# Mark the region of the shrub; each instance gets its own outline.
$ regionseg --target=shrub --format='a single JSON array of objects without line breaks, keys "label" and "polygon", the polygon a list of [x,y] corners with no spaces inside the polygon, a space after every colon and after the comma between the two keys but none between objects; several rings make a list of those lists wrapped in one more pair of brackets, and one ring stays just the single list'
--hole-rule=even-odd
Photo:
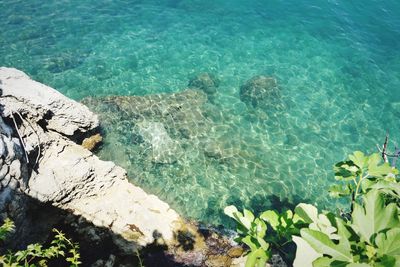
[{"label": "shrub", "polygon": [[[330,212],[320,213],[313,205],[302,203],[296,206],[294,213],[289,210],[281,214],[270,210],[264,212],[257,218],[249,211],[245,209],[242,214],[233,205],[224,209],[226,214],[237,221],[237,230],[238,236],[235,240],[248,246],[246,267],[259,266],[264,266],[271,253],[271,247],[279,250],[287,244],[294,242],[297,246],[296,255],[293,265],[299,267],[346,266],[350,267],[375,266],[395,267],[400,265],[400,185],[397,178],[398,170],[390,167],[388,163],[381,164],[380,154],[365,155],[361,152],[354,152],[348,159],[335,165],[335,176],[339,183],[331,187],[329,191],[332,197],[346,197],[350,205],[350,213],[339,215]],[[267,224],[272,230],[267,232]]]},{"label": "shrub", "polygon": [[[81,264],[80,260],[80,255],[78,251],[79,247],[76,243],[74,243],[69,239],[60,231],[56,229],[53,229],[55,236],[48,248],[44,248],[42,245],[37,243],[28,245],[26,249],[15,252],[9,252],[4,255],[0,255],[0,263],[3,266],[17,267],[18,266],[47,266],[49,261],[58,258],[62,258],[73,267],[79,266]],[[11,233],[15,228],[14,223],[10,220],[6,219],[0,229],[0,240],[4,240],[10,232]]]}]

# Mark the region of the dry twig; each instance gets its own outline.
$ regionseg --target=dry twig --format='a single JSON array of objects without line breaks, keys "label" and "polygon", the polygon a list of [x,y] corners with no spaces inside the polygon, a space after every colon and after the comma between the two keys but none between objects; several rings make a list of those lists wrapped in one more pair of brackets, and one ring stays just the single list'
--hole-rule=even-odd
[{"label": "dry twig", "polygon": [[29,158],[27,154],[26,146],[23,140],[22,136],[19,131],[18,126],[15,120],[14,115],[13,113],[11,116],[13,122],[18,136],[22,146],[24,150],[24,152],[26,159],[26,160],[29,165]]}]

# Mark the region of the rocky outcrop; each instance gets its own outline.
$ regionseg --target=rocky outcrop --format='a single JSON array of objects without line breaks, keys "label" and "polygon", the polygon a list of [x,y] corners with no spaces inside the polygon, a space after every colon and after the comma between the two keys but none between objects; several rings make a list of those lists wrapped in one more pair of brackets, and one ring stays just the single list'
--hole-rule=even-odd
[{"label": "rocky outcrop", "polygon": [[268,107],[272,106],[276,103],[278,98],[280,94],[276,79],[275,78],[261,75],[253,77],[240,87],[240,98],[246,105],[251,106],[255,108],[259,107],[263,108],[264,107]]},{"label": "rocky outcrop", "polygon": [[[87,137],[95,135],[99,125],[98,117],[83,105],[65,97],[53,89],[32,80],[22,72],[14,69],[0,68],[1,95],[0,100],[1,113],[0,128],[0,218],[10,217],[17,222],[17,229],[21,229],[11,242],[17,243],[27,239],[25,230],[31,227],[27,214],[32,207],[30,200],[56,208],[57,211],[45,211],[42,207],[35,210],[33,218],[46,226],[40,231],[34,229],[44,242],[45,238],[45,230],[49,231],[57,221],[63,221],[92,244],[96,244],[106,238],[111,238],[120,254],[135,255],[138,247],[153,246],[167,246],[168,258],[191,265],[206,266],[208,262],[216,263],[219,255],[225,255],[230,248],[229,241],[219,236],[209,239],[210,234],[203,235],[195,225],[190,226],[166,203],[129,182],[125,171],[111,162],[102,161],[79,143]],[[179,135],[183,138],[191,139],[194,135],[208,132],[200,126],[206,119],[195,109],[191,112],[184,113],[180,112],[194,107],[193,102],[205,103],[204,94],[196,90],[189,90],[181,94],[171,95],[166,102],[157,102],[158,96],[137,98],[137,106],[130,104],[131,98],[109,98],[109,107],[119,109],[125,105],[126,115],[136,118],[139,136],[135,141],[152,144],[154,160],[160,161],[171,160],[171,155],[161,152],[166,149],[177,154],[178,148],[170,136]],[[183,116],[178,128],[170,128],[168,122]],[[115,261],[113,255],[104,255],[104,260],[98,260],[96,264]],[[211,241],[219,251],[214,251],[207,246]],[[144,120],[150,117],[154,119],[164,118],[163,122]],[[178,99],[192,98],[189,105]],[[196,130],[192,133],[194,124],[200,124]],[[224,261],[227,265],[231,261],[224,256]],[[218,242],[225,244],[222,250]],[[197,260],[191,261],[193,254]]]},{"label": "rocky outcrop", "polygon": [[[7,173],[2,176],[2,188],[0,200],[9,198],[7,191],[18,189],[31,197],[81,216],[92,222],[97,226],[110,228],[115,233],[121,236],[126,240],[142,246],[152,243],[154,239],[153,235],[156,231],[166,240],[172,240],[174,225],[180,219],[179,215],[166,204],[153,195],[148,195],[141,189],[128,182],[125,171],[111,162],[105,162],[75,142],[96,129],[99,123],[96,115],[89,111],[87,107],[65,97],[53,89],[31,80],[28,76],[18,70],[6,68],[0,68],[0,77],[2,93],[0,104],[2,108],[2,115],[8,122],[15,121],[17,127],[12,128],[1,122],[0,149],[3,153],[1,159],[2,163],[1,170]],[[26,168],[32,169],[29,173]]]},{"label": "rocky outcrop", "polygon": [[220,82],[218,78],[214,75],[209,73],[202,73],[192,78],[189,82],[188,87],[192,89],[198,89],[203,91],[206,93],[211,95],[216,93]]},{"label": "rocky outcrop", "polygon": [[19,186],[19,178],[25,176],[27,171],[26,164],[24,164],[23,153],[23,149],[20,143],[20,140],[12,135],[13,131],[11,127],[6,124],[0,116],[0,189],[4,189],[7,193],[2,195],[2,197],[0,200],[0,206],[4,206],[4,202],[8,197],[11,191],[15,188]]},{"label": "rocky outcrop", "polygon": [[[2,83],[2,99],[1,103],[6,106],[4,113],[5,116],[11,116],[10,112],[20,112],[21,114],[26,110],[25,115],[30,117],[27,118],[47,129],[45,130],[53,131],[69,137],[76,137],[98,127],[99,123],[96,115],[90,112],[88,108],[76,102],[69,99],[53,89],[47,86],[32,80],[24,73],[15,69],[5,68],[0,68],[0,79]],[[13,109],[9,108],[10,104],[13,104]]]}]

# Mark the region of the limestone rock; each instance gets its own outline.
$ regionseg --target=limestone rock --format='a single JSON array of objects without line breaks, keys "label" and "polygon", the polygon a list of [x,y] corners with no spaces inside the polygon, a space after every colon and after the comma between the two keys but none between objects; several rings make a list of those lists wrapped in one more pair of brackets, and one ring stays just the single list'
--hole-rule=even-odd
[{"label": "limestone rock", "polygon": [[279,96],[279,90],[276,79],[268,76],[259,75],[253,77],[240,87],[240,97],[241,101],[252,107],[264,107],[269,105],[273,105],[276,100]]},{"label": "limestone rock", "polygon": [[[0,104],[9,106],[13,104],[13,112],[25,113],[29,107],[30,112],[29,116],[40,123],[41,120],[46,120],[46,128],[57,132],[67,136],[71,136],[75,134],[85,133],[94,129],[99,125],[98,119],[96,115],[90,112],[88,108],[74,101],[69,99],[55,90],[47,86],[30,79],[26,74],[21,71],[11,68],[0,67],[0,80],[2,83],[2,91],[3,95],[0,99]],[[4,114],[8,116],[12,114]]]},{"label": "limestone rock", "polygon": [[217,86],[218,88],[220,82],[219,81],[217,77],[212,74],[208,73],[202,73],[192,78],[189,82],[188,87],[194,89],[199,89],[204,91],[205,93],[210,94],[215,94],[217,91]]},{"label": "limestone rock", "polygon": [[246,262],[247,258],[246,256],[242,256],[242,257],[232,259],[232,261],[230,267],[245,267]]},{"label": "limestone rock", "polygon": [[238,246],[234,247],[233,246],[230,250],[229,248],[228,255],[233,258],[237,258],[239,257],[244,253],[244,249],[242,247]]},{"label": "limestone rock", "polygon": [[[133,253],[137,248],[151,243],[155,240],[154,233],[159,233],[166,242],[170,242],[174,237],[175,222],[181,218],[173,209],[153,195],[148,194],[128,181],[126,171],[111,162],[105,162],[74,141],[79,140],[80,135],[93,132],[98,125],[97,117],[84,106],[62,95],[53,89],[32,80],[24,73],[14,69],[0,68],[0,79],[3,92],[0,103],[3,107],[2,117],[6,117],[9,122],[13,116],[17,116],[19,136],[18,139],[15,129],[0,119],[0,145],[3,163],[0,169],[2,185],[7,186],[0,189],[0,211],[15,199],[15,194],[20,192],[42,203],[47,203],[61,210],[72,213],[102,229],[110,229],[114,234],[113,242],[127,253]],[[154,134],[150,129],[149,138],[162,136],[167,143],[171,141],[160,127],[151,126],[159,132]],[[24,159],[19,138],[23,139],[26,146],[32,148],[27,152],[30,160],[29,166]],[[21,209],[19,202],[15,202],[16,210]],[[36,169],[27,171],[28,167]],[[158,140],[149,140],[154,143]]]},{"label": "limestone rock", "polygon": [[91,151],[95,149],[102,141],[103,140],[102,136],[98,133],[96,134],[84,139],[82,143],[82,146],[87,149]]},{"label": "limestone rock", "polygon": [[205,263],[207,267],[229,267],[231,264],[232,260],[229,256],[223,255],[210,255],[206,261]]}]

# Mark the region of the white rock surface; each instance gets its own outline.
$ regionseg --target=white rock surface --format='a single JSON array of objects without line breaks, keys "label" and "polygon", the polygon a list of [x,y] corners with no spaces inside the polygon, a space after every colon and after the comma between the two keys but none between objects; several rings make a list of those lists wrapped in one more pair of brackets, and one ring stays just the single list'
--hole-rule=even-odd
[{"label": "white rock surface", "polygon": [[[47,117],[46,121],[48,124],[46,128],[68,136],[72,136],[78,132],[84,133],[97,127],[99,123],[96,115],[89,111],[87,107],[66,97],[57,91],[45,85],[30,79],[24,72],[11,68],[0,67],[0,76],[2,92],[2,100],[0,103],[14,103],[13,109],[7,111],[13,111],[26,110],[30,108],[32,118],[38,118]],[[6,113],[4,115],[11,115]]]},{"label": "white rock surface", "polygon": [[[23,171],[22,166],[26,166],[21,148],[17,139],[9,137],[11,129],[0,119],[0,151],[3,155],[7,152],[6,161],[0,161],[0,173],[6,173],[1,176],[0,201],[8,196],[9,192],[8,188],[12,176],[20,185],[19,189],[36,199],[81,216],[96,225],[110,229],[119,237],[114,240],[117,245],[125,246],[124,240],[131,243],[123,249],[137,249],[132,243],[142,246],[152,243],[154,239],[154,233],[159,233],[167,242],[174,237],[174,227],[180,219],[179,215],[166,204],[153,195],[147,194],[140,188],[128,182],[125,171],[111,162],[103,161],[89,151],[71,140],[77,140],[76,135],[82,135],[95,130],[99,123],[96,115],[91,112],[84,106],[67,98],[53,89],[30,79],[26,74],[15,69],[5,68],[0,68],[0,86],[2,93],[0,100],[0,104],[3,108],[2,117],[18,121],[18,131],[25,144],[30,161],[28,166],[35,169],[29,174]],[[13,154],[17,153],[18,157],[13,156],[13,160],[8,160]],[[13,137],[18,136],[14,128]]]}]

